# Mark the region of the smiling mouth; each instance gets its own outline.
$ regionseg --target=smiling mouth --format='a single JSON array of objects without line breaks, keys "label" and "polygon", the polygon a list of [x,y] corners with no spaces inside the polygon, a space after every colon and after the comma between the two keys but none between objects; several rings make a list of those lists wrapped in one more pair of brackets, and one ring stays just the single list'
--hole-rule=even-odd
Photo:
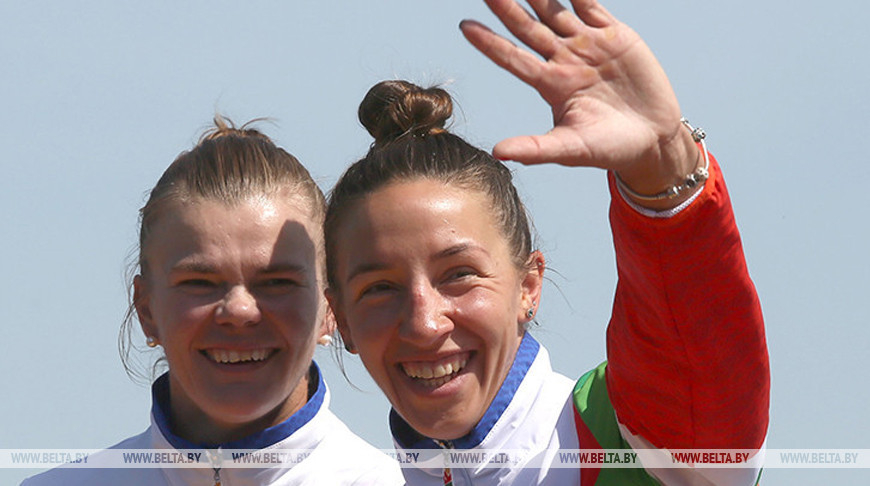
[{"label": "smiling mouth", "polygon": [[443,360],[432,362],[428,362],[418,361],[401,363],[401,367],[405,374],[419,383],[430,388],[436,388],[454,379],[458,374],[466,365],[469,359],[469,353],[462,353]]},{"label": "smiling mouth", "polygon": [[265,361],[275,353],[275,349],[262,349],[242,351],[237,350],[215,349],[207,349],[201,351],[207,358],[216,363],[221,364],[245,364]]}]

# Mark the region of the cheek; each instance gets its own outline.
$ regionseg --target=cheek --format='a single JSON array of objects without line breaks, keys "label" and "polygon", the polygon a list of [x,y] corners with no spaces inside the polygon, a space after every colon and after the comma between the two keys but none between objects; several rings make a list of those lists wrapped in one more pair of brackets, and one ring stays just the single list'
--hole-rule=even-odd
[{"label": "cheek", "polygon": [[374,324],[358,323],[355,325],[349,325],[348,328],[355,350],[360,354],[360,358],[367,362],[372,362],[384,357],[384,352],[388,347],[393,333],[385,326]]},{"label": "cheek", "polygon": [[377,345],[388,340],[397,328],[401,316],[400,303],[396,300],[385,299],[375,302],[369,302],[346,306],[347,327],[356,347]]},{"label": "cheek", "polygon": [[315,314],[317,310],[317,300],[313,292],[298,290],[292,293],[273,295],[261,295],[256,298],[256,302],[261,311],[278,314],[291,315],[295,317],[310,316]]},{"label": "cheek", "polygon": [[484,291],[471,292],[456,300],[455,306],[458,325],[472,329],[474,333],[485,339],[499,339],[506,334],[510,336],[519,332],[520,326],[516,319],[514,306],[506,299],[493,298],[492,292]]},{"label": "cheek", "polygon": [[318,292],[306,289],[302,289],[290,295],[261,298],[259,302],[260,308],[265,317],[296,331],[302,337],[313,333],[318,330],[326,310],[326,302]]},{"label": "cheek", "polygon": [[155,324],[159,331],[165,335],[160,338],[165,339],[169,336],[191,332],[194,327],[208,321],[212,320],[214,312],[215,304],[212,299],[197,298],[191,296],[169,293],[165,295],[159,296],[152,308]]}]

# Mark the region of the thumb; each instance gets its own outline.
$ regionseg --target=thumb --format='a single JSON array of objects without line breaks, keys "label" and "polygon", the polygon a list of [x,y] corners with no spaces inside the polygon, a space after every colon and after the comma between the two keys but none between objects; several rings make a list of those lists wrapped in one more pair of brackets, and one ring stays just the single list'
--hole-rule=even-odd
[{"label": "thumb", "polygon": [[587,162],[589,151],[576,136],[562,137],[558,127],[544,135],[519,136],[506,139],[493,146],[493,156],[501,160],[511,160],[527,165],[534,165],[548,163],[554,163],[569,166],[591,165]]}]

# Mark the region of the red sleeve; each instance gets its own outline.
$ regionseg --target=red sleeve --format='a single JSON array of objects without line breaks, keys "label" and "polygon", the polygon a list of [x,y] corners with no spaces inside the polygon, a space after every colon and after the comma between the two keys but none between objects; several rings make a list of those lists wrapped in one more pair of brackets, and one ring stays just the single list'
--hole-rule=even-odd
[{"label": "red sleeve", "polygon": [[767,432],[769,400],[769,367],[761,308],[746,267],[742,247],[721,170],[711,156],[710,176],[702,193],[685,209],[670,219],[646,218],[626,204],[610,176],[612,200],[610,214],[619,276],[611,321],[607,331],[607,385],[618,419],[634,434],[640,434],[658,448],[756,449],[762,445]]}]

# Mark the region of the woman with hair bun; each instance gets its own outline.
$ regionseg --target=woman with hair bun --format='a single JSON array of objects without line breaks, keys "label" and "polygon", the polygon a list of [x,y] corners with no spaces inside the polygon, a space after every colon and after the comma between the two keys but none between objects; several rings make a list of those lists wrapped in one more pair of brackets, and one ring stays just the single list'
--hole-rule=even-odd
[{"label": "woman with hair bun", "polygon": [[[121,334],[122,354],[127,370],[134,314],[138,319],[149,347],[161,347],[167,370],[152,383],[151,425],[147,430],[89,458],[89,465],[105,462],[108,468],[67,467],[54,469],[23,482],[29,486],[58,484],[103,485],[369,485],[402,484],[396,462],[355,435],[328,408],[329,394],[318,367],[312,360],[316,344],[329,344],[334,324],[323,294],[325,278],[322,224],[325,210],[324,195],[299,161],[257,130],[246,127],[236,128],[227,120],[217,116],[214,128],[191,150],[180,154],[159,179],[140,213],[139,252],[131,306]],[[149,458],[152,450],[164,458],[182,457],[195,465],[126,469],[120,462],[124,449]]]},{"label": "woman with hair bun", "polygon": [[[758,460],[740,468],[672,467],[653,462],[658,453],[688,449],[738,449],[754,451],[740,458],[762,458],[768,423],[769,371],[761,308],[746,268],[739,237],[719,166],[706,149],[703,132],[686,123],[664,71],[639,36],[593,0],[572,0],[573,13],[554,0],[528,0],[536,18],[512,0],[486,0],[506,28],[541,57],[518,47],[473,20],[460,24],[465,37],[487,57],[537,90],[552,109],[555,127],[545,135],[518,137],[499,142],[490,155],[444,129],[452,110],[449,94],[437,88],[423,89],[404,81],[385,81],[373,87],[360,105],[359,118],[375,140],[367,155],[347,170],[331,193],[325,224],[328,294],[345,347],[359,357],[392,404],[390,426],[398,450],[463,450],[527,454],[464,468],[440,462],[404,466],[406,482],[413,485],[566,484],[756,484],[761,469]],[[545,257],[533,247],[530,225],[507,168],[497,159],[606,169],[611,198],[610,214],[619,278],[607,335],[607,361],[590,371],[575,370],[571,379],[551,370],[547,352],[526,330],[540,306]],[[560,450],[618,450],[640,460],[625,468],[565,465]]]}]

